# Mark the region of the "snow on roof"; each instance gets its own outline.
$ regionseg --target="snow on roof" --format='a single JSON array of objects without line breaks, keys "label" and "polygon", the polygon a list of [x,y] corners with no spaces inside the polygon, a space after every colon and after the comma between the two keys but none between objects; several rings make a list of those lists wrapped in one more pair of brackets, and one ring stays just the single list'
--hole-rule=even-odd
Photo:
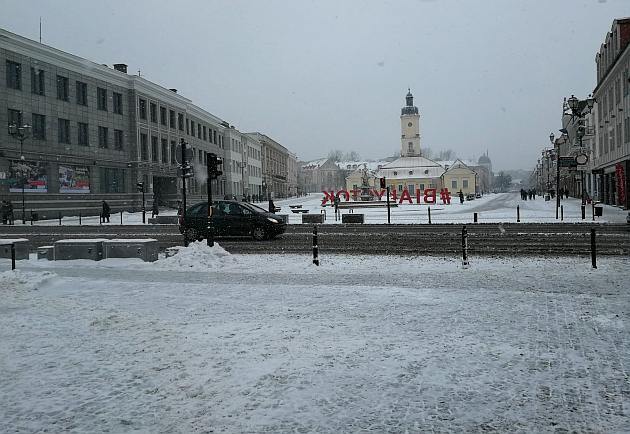
[{"label": "snow on roof", "polygon": [[306,169],[310,169],[320,167],[324,164],[329,160],[328,158],[325,158],[321,159],[310,161],[303,165],[302,164],[302,168]]},{"label": "snow on roof", "polygon": [[424,157],[401,157],[383,166],[383,169],[404,168],[422,168],[439,167],[443,169],[441,165],[437,162]]},{"label": "snow on roof", "polygon": [[336,163],[341,169],[348,170],[355,170],[362,169],[366,166],[368,170],[374,171],[379,169],[379,167],[383,166],[388,163],[384,161],[342,161]]}]

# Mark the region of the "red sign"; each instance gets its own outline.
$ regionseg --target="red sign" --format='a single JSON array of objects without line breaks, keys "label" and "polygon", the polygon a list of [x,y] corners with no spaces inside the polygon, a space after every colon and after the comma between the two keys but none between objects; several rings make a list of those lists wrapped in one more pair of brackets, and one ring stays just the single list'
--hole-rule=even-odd
[{"label": "red sign", "polygon": [[[351,193],[354,200],[358,202],[361,190],[355,189],[350,192],[346,190],[330,191],[321,191],[324,195],[322,202],[322,206],[329,202],[334,203],[335,198],[344,197],[345,201],[350,201]],[[417,204],[425,203],[426,204],[435,204],[437,200],[437,190],[434,188],[429,188],[422,190],[416,190],[415,199]],[[401,204],[404,202],[411,204],[413,203],[412,197],[407,189],[402,190],[399,198],[397,190],[393,189],[390,192],[390,199]],[[450,204],[451,198],[451,194],[447,187],[440,190],[440,199],[443,204]],[[376,190],[371,188],[368,193],[377,200],[381,200],[386,193],[385,189]]]},{"label": "red sign", "polygon": [[616,171],[618,199],[620,204],[625,204],[626,200],[626,178],[624,169],[624,165],[621,163],[617,163],[615,167]]}]

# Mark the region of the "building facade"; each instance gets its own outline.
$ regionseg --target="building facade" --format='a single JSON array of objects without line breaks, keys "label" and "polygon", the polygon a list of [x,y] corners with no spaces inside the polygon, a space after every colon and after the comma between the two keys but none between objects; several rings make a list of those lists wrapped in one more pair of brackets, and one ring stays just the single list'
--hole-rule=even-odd
[{"label": "building facade", "polygon": [[265,198],[284,198],[288,197],[289,190],[288,185],[288,165],[289,153],[288,149],[266,135],[259,132],[247,133],[251,138],[260,144],[262,153],[262,193]]},{"label": "building facade", "polygon": [[[194,175],[186,181],[190,201],[204,198],[207,193],[206,166],[209,152],[224,158],[223,176],[213,182],[213,194],[217,196],[232,195],[262,194],[262,147],[258,140],[249,138],[219,118],[197,106],[173,89],[167,89],[136,75],[129,75],[125,64],[101,65],[0,29],[0,123],[4,125],[31,125],[30,133],[20,142],[19,137],[9,133],[7,128],[0,128],[0,195],[13,201],[19,218],[23,197],[26,211],[38,210],[40,217],[98,213],[102,200],[107,200],[114,209],[137,210],[142,204],[137,184],[142,181],[150,202],[156,200],[164,205],[174,205],[180,197],[182,183],[178,167],[181,160],[181,141],[186,140]],[[287,169],[285,159],[274,174]]]},{"label": "building facade", "polygon": [[630,209],[630,198],[628,192],[630,181],[628,174],[630,170],[630,73],[630,18],[615,19],[610,30],[596,55],[597,84],[592,94],[596,100],[595,113],[595,142],[593,146],[593,163],[592,172],[595,176],[593,183],[599,200],[607,204],[622,206],[626,209]]}]

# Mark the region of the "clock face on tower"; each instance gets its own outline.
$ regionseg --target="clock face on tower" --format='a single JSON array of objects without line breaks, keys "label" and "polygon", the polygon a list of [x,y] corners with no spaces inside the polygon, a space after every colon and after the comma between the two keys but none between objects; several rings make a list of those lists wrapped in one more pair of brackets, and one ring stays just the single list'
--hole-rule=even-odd
[{"label": "clock face on tower", "polygon": [[412,127],[412,123],[410,121],[408,124],[408,127]]}]

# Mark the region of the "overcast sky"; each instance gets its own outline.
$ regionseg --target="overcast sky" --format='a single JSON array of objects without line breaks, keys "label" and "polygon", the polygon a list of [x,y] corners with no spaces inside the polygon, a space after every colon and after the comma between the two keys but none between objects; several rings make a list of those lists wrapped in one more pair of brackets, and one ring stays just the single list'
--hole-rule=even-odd
[{"label": "overcast sky", "polygon": [[328,0],[240,1],[236,0],[124,1],[2,0],[1,28],[38,40],[40,15],[43,21],[43,43],[100,63],[128,63],[130,70],[168,88],[173,87],[193,102],[244,131],[261,131],[271,136],[305,160],[326,156],[330,149],[355,150],[367,159],[388,156],[400,149],[400,111],[409,86],[421,113],[422,148],[453,149],[460,158],[478,158],[487,148],[495,169],[532,168],[551,131],[558,132],[563,97],[573,94],[583,98],[595,88],[595,55],[614,19],[630,15],[630,0],[460,0],[370,1]]}]

